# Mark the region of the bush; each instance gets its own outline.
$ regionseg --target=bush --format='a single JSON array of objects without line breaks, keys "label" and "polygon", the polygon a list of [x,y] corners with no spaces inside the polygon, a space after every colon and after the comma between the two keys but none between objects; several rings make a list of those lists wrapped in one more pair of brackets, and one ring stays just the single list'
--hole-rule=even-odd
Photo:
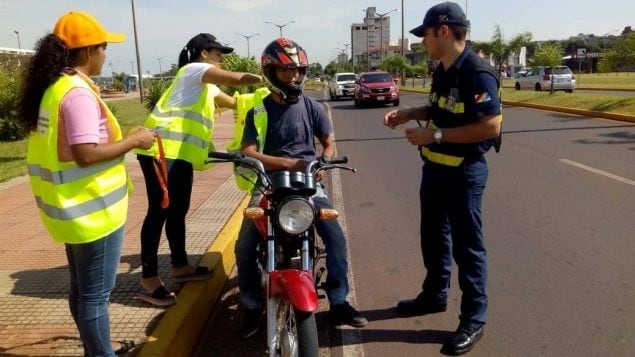
[{"label": "bush", "polygon": [[172,80],[168,79],[161,79],[159,80],[148,80],[144,81],[144,89],[146,92],[145,101],[145,105],[147,109],[151,112],[154,108],[156,104],[165,90],[170,86]]},{"label": "bush", "polygon": [[17,111],[18,97],[20,92],[22,80],[21,72],[15,68],[7,68],[0,65],[0,140],[19,140],[27,136],[27,132],[17,118]]}]

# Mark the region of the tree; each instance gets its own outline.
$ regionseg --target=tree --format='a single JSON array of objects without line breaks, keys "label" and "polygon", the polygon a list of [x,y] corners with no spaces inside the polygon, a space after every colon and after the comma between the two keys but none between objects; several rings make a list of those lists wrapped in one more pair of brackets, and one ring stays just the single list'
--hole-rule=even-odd
[{"label": "tree", "polygon": [[310,78],[317,78],[322,76],[324,72],[323,68],[319,62],[315,62],[317,63],[313,63],[309,64],[307,72],[307,76]]},{"label": "tree", "polygon": [[[532,62],[534,66],[543,66],[550,67],[551,73],[553,73],[553,67],[561,64],[562,60],[562,50],[559,44],[554,42],[555,43],[547,43],[542,45],[537,48],[536,52],[533,57]],[[550,91],[553,95],[553,82],[555,76],[551,75],[551,80]]]},{"label": "tree", "polygon": [[635,33],[630,33],[632,34],[624,36],[614,43],[613,47],[606,52],[603,59],[600,61],[599,66],[600,71],[605,72],[621,72],[629,69],[635,67]]},{"label": "tree", "polygon": [[[260,73],[260,65],[253,56],[249,57],[242,57],[234,53],[232,53],[223,57],[223,62],[222,67],[228,71],[243,72],[256,74]],[[237,91],[240,93],[249,93],[254,92],[256,88],[257,88],[263,85],[234,86],[229,86],[221,85],[220,88],[226,93],[230,95]]]},{"label": "tree", "polygon": [[396,56],[387,57],[380,63],[379,67],[384,70],[390,73],[395,77],[399,76],[400,73],[405,70],[408,66],[408,62],[404,56],[398,55],[394,55]]},{"label": "tree", "polygon": [[497,23],[489,48],[490,52],[494,59],[498,67],[497,69],[500,74],[503,70],[503,66],[509,57],[515,54],[519,54],[521,48],[531,42],[533,36],[530,31],[515,35],[509,42],[505,42],[502,30]]}]

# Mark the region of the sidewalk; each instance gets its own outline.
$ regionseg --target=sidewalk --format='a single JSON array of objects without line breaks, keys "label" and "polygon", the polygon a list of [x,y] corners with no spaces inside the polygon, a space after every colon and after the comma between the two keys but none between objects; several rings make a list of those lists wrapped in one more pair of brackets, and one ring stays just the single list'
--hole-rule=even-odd
[{"label": "sidewalk", "polygon": [[[155,308],[134,298],[138,290],[141,271],[139,258],[140,246],[140,230],[147,206],[143,177],[134,155],[127,155],[126,162],[135,190],[131,195],[122,256],[118,271],[116,287],[111,297],[110,311],[112,340],[133,339],[139,347],[134,349],[138,355],[169,356],[188,355],[195,342],[209,312],[234,265],[233,244],[242,215],[237,214],[244,203],[244,193],[238,190],[234,183],[231,164],[218,164],[209,170],[195,173],[191,206],[187,220],[187,247],[191,262],[214,267],[215,276],[207,281],[180,285],[173,282],[170,275],[169,250],[164,236],[159,252],[160,275],[167,287],[178,291],[178,303],[167,309]],[[77,330],[71,317],[67,301],[69,281],[64,246],[53,242],[41,223],[26,176],[0,184],[0,297],[0,356],[82,356],[83,351]],[[231,111],[226,111],[216,121],[214,140],[217,149],[223,150],[225,143],[233,136],[233,116]]]}]

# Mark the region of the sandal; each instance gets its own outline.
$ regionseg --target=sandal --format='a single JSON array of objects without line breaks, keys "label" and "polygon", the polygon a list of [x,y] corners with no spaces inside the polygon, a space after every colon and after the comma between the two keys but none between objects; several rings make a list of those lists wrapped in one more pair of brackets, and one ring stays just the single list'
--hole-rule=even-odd
[{"label": "sandal", "polygon": [[153,291],[148,289],[142,288],[141,292],[137,293],[137,298],[158,307],[167,307],[172,305],[176,303],[177,299],[175,293],[169,291],[162,285]]},{"label": "sandal", "polygon": [[118,343],[121,345],[118,349],[114,350],[115,355],[122,355],[127,353],[131,351],[135,346],[135,342],[132,340],[121,340],[113,342]]},{"label": "sandal", "polygon": [[172,277],[176,283],[184,283],[190,281],[198,281],[210,279],[213,275],[213,270],[211,270],[207,267],[203,266],[197,266],[194,270],[194,272],[180,275]]}]

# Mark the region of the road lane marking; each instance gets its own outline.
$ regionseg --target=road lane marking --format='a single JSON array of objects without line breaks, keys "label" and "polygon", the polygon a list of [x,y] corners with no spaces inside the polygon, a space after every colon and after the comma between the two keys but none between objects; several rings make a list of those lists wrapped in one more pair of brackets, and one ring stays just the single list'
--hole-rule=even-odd
[{"label": "road lane marking", "polygon": [[590,167],[580,163],[566,159],[560,159],[559,161],[594,173],[604,176],[623,183],[633,186],[635,186],[635,181],[604,171]]},{"label": "road lane marking", "polygon": [[[352,260],[350,252],[350,241],[347,230],[340,176],[339,170],[330,170],[331,177],[332,199],[332,203],[334,207],[339,213],[338,219],[347,241],[347,255],[349,259],[349,270],[348,274],[349,290],[348,301],[357,309],[359,309],[356,298]],[[354,328],[346,325],[342,325],[338,328],[343,332],[341,333],[343,356],[349,357],[364,357],[364,352],[362,344],[361,332],[358,328]],[[328,103],[324,103],[329,117],[332,121],[331,111]],[[334,143],[336,155],[338,155],[336,144]]]}]

